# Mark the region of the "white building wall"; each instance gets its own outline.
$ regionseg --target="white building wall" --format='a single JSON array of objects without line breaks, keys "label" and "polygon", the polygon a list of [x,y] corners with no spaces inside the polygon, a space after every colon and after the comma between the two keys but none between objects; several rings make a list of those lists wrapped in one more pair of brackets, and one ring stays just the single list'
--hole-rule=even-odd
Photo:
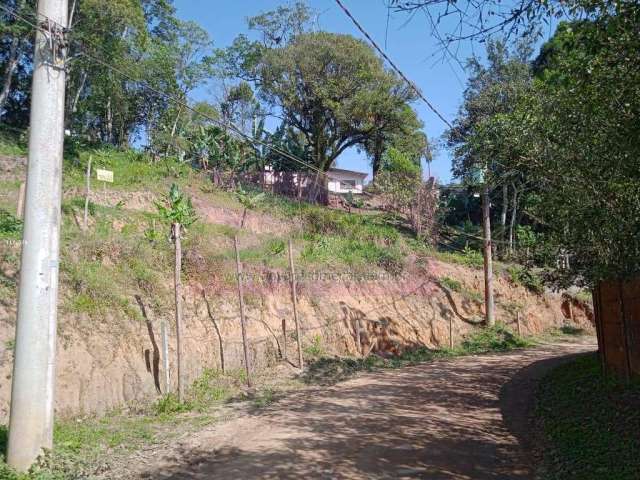
[{"label": "white building wall", "polygon": [[[328,191],[335,193],[363,193],[363,177],[341,172],[333,172],[329,171]],[[353,186],[346,185],[345,183],[353,183]]]}]

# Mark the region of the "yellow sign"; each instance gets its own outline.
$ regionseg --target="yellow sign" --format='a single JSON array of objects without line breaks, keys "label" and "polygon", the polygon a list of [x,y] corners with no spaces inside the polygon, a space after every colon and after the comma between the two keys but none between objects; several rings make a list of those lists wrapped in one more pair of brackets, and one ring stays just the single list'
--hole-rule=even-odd
[{"label": "yellow sign", "polygon": [[97,170],[97,179],[101,181],[106,182],[113,183],[114,181],[114,176],[113,171],[98,169]]}]

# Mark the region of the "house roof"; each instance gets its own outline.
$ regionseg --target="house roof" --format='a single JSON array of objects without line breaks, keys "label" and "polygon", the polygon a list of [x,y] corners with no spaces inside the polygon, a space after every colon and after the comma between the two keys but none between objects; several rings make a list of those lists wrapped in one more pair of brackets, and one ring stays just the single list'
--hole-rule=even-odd
[{"label": "house roof", "polygon": [[364,179],[368,176],[368,173],[366,173],[336,168],[330,168],[327,173],[331,177],[331,173],[335,173],[351,175],[357,177]]}]

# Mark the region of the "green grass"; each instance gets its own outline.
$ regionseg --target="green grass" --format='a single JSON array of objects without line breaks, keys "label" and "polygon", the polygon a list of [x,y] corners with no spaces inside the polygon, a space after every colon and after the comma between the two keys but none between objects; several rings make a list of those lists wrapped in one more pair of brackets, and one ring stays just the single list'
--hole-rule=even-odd
[{"label": "green grass", "polygon": [[10,156],[25,156],[27,152],[26,133],[20,133],[3,129],[0,125],[0,154]]},{"label": "green grass", "polygon": [[465,338],[461,344],[452,349],[446,348],[433,349],[422,347],[407,350],[397,357],[385,358],[375,355],[370,355],[365,358],[339,357],[328,357],[320,355],[309,362],[303,376],[303,381],[308,384],[331,385],[349,378],[363,371],[374,371],[379,369],[396,368],[431,361],[435,359],[494,352],[503,352],[533,346],[534,342],[517,336],[504,326],[499,324],[491,328],[479,328]]},{"label": "green grass", "polygon": [[640,476],[640,380],[626,384],[612,377],[603,377],[597,355],[591,354],[576,359],[555,369],[542,380],[537,393],[537,416],[540,420],[543,437],[542,444],[543,455],[540,476],[541,480],[564,480],[569,479],[592,480],[637,480]]},{"label": "green grass", "polygon": [[508,265],[506,271],[514,285],[521,285],[535,293],[540,294],[544,293],[544,285],[541,277],[530,269],[519,265]]},{"label": "green grass", "polygon": [[[324,347],[321,335],[317,334],[318,335],[314,335],[308,343],[302,347],[302,349],[306,358],[310,358],[313,360],[321,358],[325,355],[326,351]],[[297,341],[295,338],[292,340]]]},{"label": "green grass", "polygon": [[462,283],[452,278],[446,276],[439,279],[440,283],[449,289],[455,292],[461,292],[463,288]]},{"label": "green grass", "polygon": [[457,264],[472,268],[482,268],[484,260],[481,252],[466,247],[463,252],[435,251],[431,252],[435,257],[444,262]]},{"label": "green grass", "polygon": [[274,402],[278,393],[277,388],[266,384],[259,374],[255,379],[258,389],[256,394],[248,397],[241,394],[241,386],[246,383],[246,376],[243,370],[233,370],[226,373],[207,368],[198,379],[187,389],[185,403],[180,403],[175,394],[164,395],[151,404],[138,406],[136,414],[116,410],[102,417],[73,418],[57,421],[54,430],[54,450],[42,457],[29,475],[18,475],[10,470],[3,460],[7,442],[7,428],[0,425],[0,480],[67,480],[92,477],[93,472],[111,455],[134,451],[145,445],[153,444],[159,438],[165,440],[185,429],[202,427],[213,422],[212,412],[223,403],[235,400],[247,400],[255,408],[262,408]]},{"label": "green grass", "polygon": [[96,180],[96,169],[103,169],[114,171],[114,182],[106,186],[106,190],[145,190],[160,193],[166,193],[171,182],[179,183],[181,187],[188,184],[192,179],[199,175],[187,164],[181,163],[173,158],[167,158],[155,163],[151,162],[147,156],[132,150],[122,150],[111,147],[101,147],[89,148],[85,147],[76,150],[68,149],[65,155],[64,170],[64,187],[84,187],[86,180],[86,171],[89,158],[92,157],[92,183],[94,191],[104,188],[101,182]]},{"label": "green grass", "polygon": [[22,232],[22,221],[6,210],[0,209],[0,239],[20,239]]},{"label": "green grass", "polygon": [[503,352],[533,346],[533,342],[518,336],[505,326],[499,323],[494,326],[489,328],[483,328],[476,330],[473,334],[466,337],[461,344],[461,351],[465,354],[477,354],[493,352]]}]

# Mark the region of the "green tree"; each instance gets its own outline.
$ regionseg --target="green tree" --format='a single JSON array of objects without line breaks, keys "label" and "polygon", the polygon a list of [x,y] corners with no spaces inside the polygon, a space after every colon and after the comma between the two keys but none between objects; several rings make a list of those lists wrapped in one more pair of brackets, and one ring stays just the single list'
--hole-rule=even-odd
[{"label": "green tree", "polygon": [[[520,98],[526,95],[532,81],[531,69],[527,59],[530,54],[529,43],[525,41],[518,44],[514,51],[510,51],[504,41],[489,41],[487,45],[487,66],[473,58],[468,63],[471,74],[464,95],[463,103],[451,129],[446,134],[447,142],[453,153],[453,174],[467,184],[473,185],[483,182],[493,189],[498,185],[502,194],[495,199],[495,203],[501,207],[499,219],[499,236],[505,243],[503,254],[512,254],[515,229],[518,217],[518,204],[522,203],[521,194],[523,178],[513,164],[521,153],[510,137],[502,135],[495,137],[486,126],[491,122],[495,125],[503,115],[507,115],[515,109]],[[509,207],[511,211],[511,219],[507,224]]]},{"label": "green tree", "polygon": [[640,23],[640,7],[636,2],[622,3],[613,15],[604,14],[594,21],[561,25],[553,39],[544,47],[537,61],[537,80],[527,96],[520,101],[517,109],[491,126],[496,136],[509,136],[519,147],[521,155],[516,164],[529,180],[537,184],[539,200],[534,213],[548,231],[547,239],[557,252],[568,255],[569,261],[559,280],[593,283],[602,279],[631,277],[640,273],[640,240],[637,234],[640,229],[640,147],[637,141],[640,134],[640,63],[633,60],[640,50],[640,39],[637,34]]},{"label": "green tree", "polygon": [[258,67],[260,91],[263,100],[280,109],[286,122],[301,133],[311,148],[315,165],[323,171],[328,170],[340,154],[350,147],[363,144],[377,129],[375,118],[389,104],[406,97],[396,77],[385,71],[381,61],[367,45],[351,36],[322,32],[297,35],[288,46],[265,51]]},{"label": "green tree", "polygon": [[238,200],[243,207],[243,213],[241,218],[240,227],[242,229],[245,223],[248,210],[252,210],[256,209],[259,205],[265,198],[265,192],[257,193],[253,193],[245,190],[240,186],[236,192],[236,196]]},{"label": "green tree", "polygon": [[181,240],[183,231],[197,220],[197,216],[191,202],[190,198],[184,195],[176,184],[172,184],[168,193],[160,202],[156,204],[161,218],[170,223],[171,227],[171,237],[174,243],[175,249],[175,261],[174,278],[177,354],[177,365],[178,397],[180,402],[184,402],[184,384],[182,364],[183,364],[182,338],[183,334],[182,329],[182,302],[181,273],[182,259]]},{"label": "green tree", "polygon": [[[23,123],[26,119],[24,115],[28,97],[21,98],[17,96],[13,99],[14,105],[8,106],[8,102],[12,100],[11,93],[27,87],[20,86],[25,83],[25,79],[32,48],[31,30],[27,25],[3,11],[0,15],[0,71],[2,75],[0,79],[0,119],[12,110],[18,114],[18,118],[10,119],[14,124]],[[8,0],[4,6],[16,11],[18,15],[30,17],[35,5],[35,1],[19,0]]]},{"label": "green tree", "polygon": [[398,88],[403,90],[388,96],[383,96],[379,99],[385,104],[380,104],[373,107],[373,113],[370,121],[374,127],[370,135],[365,139],[363,146],[371,161],[373,173],[373,181],[375,182],[382,165],[383,156],[387,148],[391,145],[402,152],[415,164],[420,165],[422,158],[430,158],[428,142],[426,135],[422,130],[424,125],[415,112],[408,103],[414,99],[410,90],[398,83]]}]

